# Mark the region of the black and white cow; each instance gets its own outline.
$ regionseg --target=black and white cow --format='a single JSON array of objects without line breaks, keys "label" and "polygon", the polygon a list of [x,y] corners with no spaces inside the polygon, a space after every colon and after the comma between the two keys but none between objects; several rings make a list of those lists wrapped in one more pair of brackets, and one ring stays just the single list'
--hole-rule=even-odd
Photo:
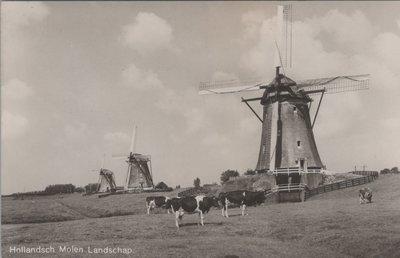
[{"label": "black and white cow", "polygon": [[372,201],[372,190],[370,188],[366,187],[362,188],[359,191],[360,204],[367,203],[365,202],[371,203]]},{"label": "black and white cow", "polygon": [[198,213],[200,218],[200,224],[204,227],[204,214],[209,212],[211,207],[219,207],[218,200],[216,197],[197,196],[195,197],[191,197],[173,198],[167,201],[167,208],[171,207],[172,211],[175,213],[175,218],[176,226],[179,230],[179,225],[178,218],[181,222],[185,212],[189,214]]},{"label": "black and white cow", "polygon": [[248,206],[256,206],[260,204],[265,203],[264,202],[266,198],[264,192],[241,191],[231,191],[233,192],[222,193],[219,195],[219,199],[222,205],[222,216],[229,218],[228,211],[228,207],[231,203],[232,204],[240,205],[242,210],[242,216],[246,215],[245,214],[246,208]]},{"label": "black and white cow", "polygon": [[[150,214],[150,210],[152,209],[161,207],[166,208],[166,205],[167,201],[171,198],[164,196],[153,196],[149,197],[146,197],[146,204],[147,212],[148,216]],[[167,207],[167,211],[169,215],[169,210]]]}]

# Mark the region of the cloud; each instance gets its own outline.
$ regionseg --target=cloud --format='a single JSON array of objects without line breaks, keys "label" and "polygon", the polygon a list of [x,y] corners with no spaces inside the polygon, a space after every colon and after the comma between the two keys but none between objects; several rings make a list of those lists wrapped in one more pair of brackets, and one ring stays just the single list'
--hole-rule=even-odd
[{"label": "cloud", "polygon": [[[302,21],[297,21],[293,23],[293,69],[287,70],[292,71],[291,75],[302,75],[306,78],[329,76],[330,74],[341,73],[349,68],[348,61],[355,53],[364,53],[369,44],[365,44],[366,41],[371,41],[377,29],[366,17],[361,11],[356,11],[349,15],[342,13],[337,10],[332,10],[322,17],[316,17]],[[254,42],[250,49],[243,54],[242,59],[244,67],[255,73],[259,76],[273,76],[273,72],[275,49],[274,40],[275,38],[276,16],[259,23],[254,23],[258,28],[258,40],[251,39],[248,43]],[[246,39],[247,35],[245,31],[242,38]],[[266,71],[265,67],[272,67]]]},{"label": "cloud", "polygon": [[201,143],[210,146],[222,146],[226,145],[229,141],[228,137],[226,135],[217,133],[208,133],[201,141]]},{"label": "cloud", "polygon": [[24,115],[14,113],[14,107],[16,106],[11,105],[10,106],[11,102],[16,104],[20,107],[22,107],[20,104],[32,95],[33,92],[31,87],[30,87],[24,82],[18,79],[10,79],[1,89],[2,107],[11,110],[11,112],[5,109],[2,113],[1,124],[2,135],[1,136],[2,139],[13,139],[25,134],[27,132],[29,121]]},{"label": "cloud", "polygon": [[[240,131],[240,133],[243,133],[247,135],[256,135],[256,134],[262,126],[262,125],[256,116],[254,115],[249,114],[248,117],[242,119],[238,128]],[[262,119],[262,113],[258,113],[258,114]]]},{"label": "cloud", "polygon": [[231,73],[226,73],[222,71],[217,71],[216,73],[215,71],[212,77],[212,81],[216,81],[231,80],[238,80],[238,78],[235,74]]},{"label": "cloud", "polygon": [[311,19],[309,22],[315,25],[320,26],[320,31],[327,34],[325,35],[330,35],[329,40],[333,40],[345,47],[353,46],[355,44],[360,45],[365,44],[365,40],[372,38],[377,29],[366,17],[361,11],[357,10],[350,15],[347,15],[336,10],[330,10],[325,16],[321,18]]},{"label": "cloud", "polygon": [[[343,94],[339,96],[325,96],[322,102],[315,125],[315,132],[320,136],[326,137],[338,135],[343,135],[347,130],[351,130],[353,124],[357,123],[358,120],[362,120],[364,111],[362,108],[363,104],[361,100],[359,95],[355,94]],[[313,104],[314,106],[310,115],[310,116],[313,121],[316,110],[317,101],[319,101],[319,97],[316,97]]]},{"label": "cloud", "polygon": [[3,111],[2,113],[1,122],[1,138],[4,139],[14,139],[18,137],[27,133],[28,129],[29,122],[28,119],[23,116],[13,114],[7,111]]},{"label": "cloud", "polygon": [[207,121],[204,109],[200,108],[192,108],[185,110],[183,114],[186,119],[187,133],[194,133],[198,132],[203,129],[206,125]]},{"label": "cloud", "polygon": [[380,124],[384,128],[389,128],[394,129],[398,132],[400,129],[400,118],[398,117],[390,117],[392,118],[383,119]]},{"label": "cloud", "polygon": [[164,88],[164,90],[158,93],[159,96],[157,101],[155,102],[155,106],[162,111],[166,113],[170,113],[174,111],[180,110],[182,103],[185,103],[182,101],[183,93],[181,96],[176,93],[172,90],[168,88]]},{"label": "cloud", "polygon": [[255,10],[257,11],[250,11],[243,14],[241,18],[242,23],[245,25],[244,36],[247,39],[252,39],[256,37],[257,37],[259,27],[265,18],[265,13],[260,10]]},{"label": "cloud", "polygon": [[32,50],[31,39],[29,38],[30,34],[28,30],[33,26],[37,26],[38,23],[43,22],[50,13],[50,9],[42,2],[30,2],[1,2],[1,23],[2,65],[2,74],[7,75],[11,73],[16,74],[20,74],[21,66],[21,62],[25,63],[30,61],[30,57],[35,51]]},{"label": "cloud", "polygon": [[376,58],[375,59],[380,61],[381,63],[386,65],[394,70],[400,70],[400,64],[397,59],[400,57],[400,37],[397,35],[392,33],[386,32],[387,33],[382,33],[373,39],[372,44],[374,52]]},{"label": "cloud", "polygon": [[185,101],[185,97],[188,96],[187,91],[181,91],[178,95],[174,90],[170,88],[166,87],[161,79],[159,79],[158,74],[150,70],[145,70],[139,69],[136,65],[132,63],[127,68],[122,71],[122,77],[125,84],[129,87],[142,91],[148,91],[152,90],[152,98],[154,98],[154,106],[165,113],[170,113],[174,111],[179,111],[181,106]]},{"label": "cloud", "polygon": [[9,29],[13,30],[21,27],[29,25],[33,22],[38,22],[44,20],[44,18],[48,16],[50,12],[49,8],[45,4],[41,2],[7,2],[2,4],[1,12],[2,14],[2,29],[8,31]]},{"label": "cloud", "polygon": [[121,132],[108,132],[110,133],[106,133],[103,137],[106,141],[109,141],[113,143],[118,142],[130,142],[131,140],[129,136],[125,133]]},{"label": "cloud", "polygon": [[158,75],[150,70],[146,71],[139,69],[136,65],[132,63],[122,72],[122,76],[126,84],[136,89],[142,90],[151,89],[159,89],[163,88],[163,83],[158,77]]},{"label": "cloud", "polygon": [[33,92],[31,87],[30,87],[24,82],[18,79],[15,78],[10,80],[2,87],[2,97],[3,101],[14,100],[23,100],[30,96]]},{"label": "cloud", "polygon": [[[257,42],[256,44],[250,47],[250,49],[243,54],[242,57],[243,66],[251,71],[256,73],[257,76],[265,76],[266,71],[265,67],[273,67],[274,53],[274,41],[275,33],[274,29],[272,29],[276,27],[276,17],[269,19],[265,20],[257,26],[259,27],[257,31],[258,33],[253,32],[253,34],[257,34],[257,36],[253,35],[254,39],[248,39],[252,42]],[[244,39],[248,38],[247,32],[244,33]],[[252,30],[256,30],[254,27]]]},{"label": "cloud", "polygon": [[173,37],[172,32],[172,27],[163,19],[152,13],[140,12],[136,17],[134,22],[123,27],[122,39],[122,43],[130,47],[134,50],[142,54],[147,54],[157,50],[171,48],[171,42]]},{"label": "cloud", "polygon": [[84,123],[77,121],[76,121],[71,124],[66,125],[64,128],[64,132],[67,137],[72,138],[80,138],[85,136],[87,129],[87,125]]}]

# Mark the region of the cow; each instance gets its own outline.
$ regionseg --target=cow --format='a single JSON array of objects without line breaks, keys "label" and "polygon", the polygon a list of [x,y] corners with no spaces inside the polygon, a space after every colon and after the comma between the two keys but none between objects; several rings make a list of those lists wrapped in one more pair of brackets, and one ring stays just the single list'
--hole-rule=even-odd
[{"label": "cow", "polygon": [[359,191],[360,204],[367,203],[365,202],[371,203],[372,201],[372,190],[370,188],[366,187],[362,188]]},{"label": "cow", "polygon": [[200,220],[200,225],[204,226],[204,214],[209,212],[211,207],[219,207],[218,198],[214,197],[198,196],[194,197],[190,196],[189,197],[175,198],[168,200],[166,206],[167,208],[171,207],[172,210],[175,214],[175,218],[176,226],[179,230],[179,225],[178,218],[181,222],[185,212],[191,214],[198,213]]},{"label": "cow", "polygon": [[[146,204],[147,212],[148,216],[150,214],[150,210],[156,208],[161,207],[166,208],[166,205],[167,201],[171,198],[164,196],[153,196],[149,197],[146,197]],[[169,215],[169,210],[167,207],[167,211]]]},{"label": "cow", "polygon": [[[243,217],[245,215],[246,207],[249,206],[256,206],[260,204],[265,203],[264,202],[266,198],[264,192],[255,192],[249,191],[243,190],[245,191],[235,191],[224,193],[219,194],[219,199],[222,205],[222,216],[229,218],[228,211],[228,206],[229,204],[233,204],[240,205],[241,207]],[[248,215],[247,212],[246,215]]]}]

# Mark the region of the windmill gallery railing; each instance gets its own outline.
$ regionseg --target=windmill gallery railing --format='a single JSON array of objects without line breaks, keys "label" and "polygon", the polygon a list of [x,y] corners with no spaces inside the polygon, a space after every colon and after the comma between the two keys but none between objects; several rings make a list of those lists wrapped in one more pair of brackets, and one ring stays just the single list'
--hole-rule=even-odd
[{"label": "windmill gallery railing", "polygon": [[306,174],[311,173],[323,173],[327,171],[323,169],[312,169],[294,168],[278,168],[280,169],[276,169],[268,173],[270,173],[274,175],[288,174],[288,175],[292,173]]},{"label": "windmill gallery railing", "polygon": [[300,184],[280,184],[273,187],[271,189],[272,192],[286,192],[297,191],[301,191],[305,189],[306,187],[306,185],[302,183],[298,183]]}]

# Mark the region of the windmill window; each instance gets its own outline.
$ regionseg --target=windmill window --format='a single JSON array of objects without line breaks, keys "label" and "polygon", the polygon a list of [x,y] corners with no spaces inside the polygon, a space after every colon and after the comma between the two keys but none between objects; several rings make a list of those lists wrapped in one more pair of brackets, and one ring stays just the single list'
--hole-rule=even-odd
[{"label": "windmill window", "polygon": [[301,141],[297,141],[297,147],[301,147]]},{"label": "windmill window", "polygon": [[297,112],[297,107],[293,107],[293,111],[296,112]]}]

